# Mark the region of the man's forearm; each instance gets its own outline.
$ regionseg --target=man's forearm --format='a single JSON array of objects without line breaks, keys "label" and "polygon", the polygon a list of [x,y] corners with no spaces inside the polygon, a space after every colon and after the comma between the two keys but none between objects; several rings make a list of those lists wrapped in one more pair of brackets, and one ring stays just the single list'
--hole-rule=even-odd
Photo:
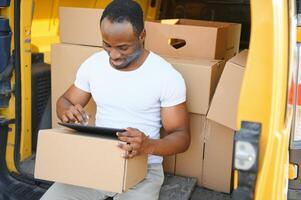
[{"label": "man's forearm", "polygon": [[70,101],[63,96],[61,96],[58,100],[56,105],[56,109],[57,115],[60,120],[62,120],[62,116],[65,111],[66,110],[71,106],[73,105]]},{"label": "man's forearm", "polygon": [[177,131],[170,134],[161,139],[149,139],[149,143],[146,151],[149,155],[150,154],[162,156],[172,155],[186,151],[188,149],[190,142],[190,138],[189,133],[186,132],[188,131],[180,130],[182,131]]}]

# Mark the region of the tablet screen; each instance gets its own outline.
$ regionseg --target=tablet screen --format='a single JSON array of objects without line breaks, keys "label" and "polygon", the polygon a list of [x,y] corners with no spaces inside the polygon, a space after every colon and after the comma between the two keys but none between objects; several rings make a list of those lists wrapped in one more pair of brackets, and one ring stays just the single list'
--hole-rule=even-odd
[{"label": "tablet screen", "polygon": [[93,126],[78,124],[70,123],[66,123],[58,122],[58,124],[75,130],[81,132],[85,133],[101,135],[110,137],[118,139],[116,138],[118,138],[116,134],[118,132],[122,132],[126,131],[124,129],[120,129],[104,127]]}]

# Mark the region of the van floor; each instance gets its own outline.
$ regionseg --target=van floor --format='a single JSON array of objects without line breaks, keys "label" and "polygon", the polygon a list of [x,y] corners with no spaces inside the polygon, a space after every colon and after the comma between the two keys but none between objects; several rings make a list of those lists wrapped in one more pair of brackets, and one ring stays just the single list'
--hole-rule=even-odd
[{"label": "van floor", "polygon": [[[217,192],[203,188],[204,187],[195,186],[196,182],[197,181],[193,178],[183,177],[168,175],[168,173],[165,177],[164,186],[163,184],[162,188],[167,188],[168,192],[164,191],[166,190],[161,191],[159,200],[168,200],[172,198],[174,200],[197,200],[201,199],[220,200],[229,200],[231,199],[231,195],[223,193]],[[35,154],[22,162],[20,166],[25,173],[32,175],[34,174],[34,172]],[[180,195],[174,195],[178,193],[179,193],[180,190]]]}]

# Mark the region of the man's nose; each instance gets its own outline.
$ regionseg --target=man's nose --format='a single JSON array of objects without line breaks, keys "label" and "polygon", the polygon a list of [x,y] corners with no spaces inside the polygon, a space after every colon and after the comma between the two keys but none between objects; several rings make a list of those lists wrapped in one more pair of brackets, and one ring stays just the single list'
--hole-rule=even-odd
[{"label": "man's nose", "polygon": [[114,59],[118,59],[122,56],[121,55],[116,49],[112,48],[109,54],[110,54],[111,59],[116,60]]}]

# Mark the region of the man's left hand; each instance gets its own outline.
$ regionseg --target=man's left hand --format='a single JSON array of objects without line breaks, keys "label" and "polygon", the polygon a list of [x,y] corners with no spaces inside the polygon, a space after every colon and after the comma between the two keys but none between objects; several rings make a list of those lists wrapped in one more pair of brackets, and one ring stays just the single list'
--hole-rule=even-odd
[{"label": "man's left hand", "polygon": [[135,128],[126,128],[126,131],[124,132],[118,132],[117,135],[119,140],[124,141],[118,143],[118,147],[124,150],[125,150],[125,152],[122,156],[122,157],[127,158],[132,158],[137,155],[144,154],[148,154],[147,149],[149,145],[150,140],[149,137],[139,130]]}]

